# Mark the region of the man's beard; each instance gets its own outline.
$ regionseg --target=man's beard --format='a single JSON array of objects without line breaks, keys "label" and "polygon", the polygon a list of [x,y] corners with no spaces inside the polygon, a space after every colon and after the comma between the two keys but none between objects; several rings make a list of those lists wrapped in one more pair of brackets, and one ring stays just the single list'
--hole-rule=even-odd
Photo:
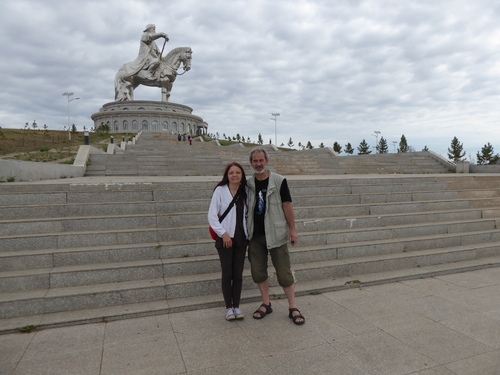
[{"label": "man's beard", "polygon": [[262,169],[260,170],[258,170],[254,168],[254,171],[255,173],[260,175],[261,174],[265,173],[266,169],[266,167],[262,167]]}]

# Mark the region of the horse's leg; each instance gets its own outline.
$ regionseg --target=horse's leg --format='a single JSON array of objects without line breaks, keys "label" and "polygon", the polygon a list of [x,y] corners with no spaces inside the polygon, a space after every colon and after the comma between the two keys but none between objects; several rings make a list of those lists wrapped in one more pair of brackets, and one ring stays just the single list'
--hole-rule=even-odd
[{"label": "horse's leg", "polygon": [[124,79],[120,73],[122,72],[120,71],[116,74],[115,79],[115,101],[123,101],[128,100],[128,95],[127,84],[128,82]]},{"label": "horse's leg", "polygon": [[138,84],[133,76],[127,83],[127,95],[129,98],[129,100],[133,100],[134,92],[135,88],[139,85]]},{"label": "horse's leg", "polygon": [[161,85],[162,97],[162,101],[167,102],[169,101],[171,86],[170,79],[166,77],[165,77],[160,81]]},{"label": "horse's leg", "polygon": [[169,101],[170,93],[167,88],[166,86],[162,86],[162,90],[161,88],[162,94],[162,101],[167,102]]}]

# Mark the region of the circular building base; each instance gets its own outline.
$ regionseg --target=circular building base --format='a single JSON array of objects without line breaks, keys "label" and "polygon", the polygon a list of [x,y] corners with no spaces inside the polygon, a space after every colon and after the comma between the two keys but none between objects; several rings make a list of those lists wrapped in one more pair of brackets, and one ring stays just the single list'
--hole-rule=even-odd
[{"label": "circular building base", "polygon": [[122,101],[120,102],[112,102],[104,104],[100,109],[98,113],[94,113],[91,118],[94,122],[94,130],[103,125],[108,125],[110,133],[136,133],[141,130],[147,132],[169,132],[173,134],[184,134],[186,133],[195,135],[207,133],[208,124],[204,122],[202,118],[192,114],[192,108],[184,105],[169,102],[151,101]]}]

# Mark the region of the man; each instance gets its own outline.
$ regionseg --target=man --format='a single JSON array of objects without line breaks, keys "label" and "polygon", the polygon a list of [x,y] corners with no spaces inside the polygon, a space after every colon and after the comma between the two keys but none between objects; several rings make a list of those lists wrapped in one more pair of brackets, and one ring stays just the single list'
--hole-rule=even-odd
[{"label": "man", "polygon": [[164,33],[156,33],[156,26],[153,24],[148,24],[143,32],[140,42],[140,46],[138,55],[136,59],[130,63],[126,64],[127,71],[127,75],[136,75],[141,70],[148,70],[152,79],[161,63],[160,58],[161,53],[158,48],[155,41],[156,39],[163,38],[167,41],[169,40],[168,35]]},{"label": "man", "polygon": [[156,26],[153,24],[148,24],[142,35],[141,40],[138,59],[143,63],[142,69],[148,70],[152,78],[155,76],[157,70],[161,63],[160,58],[160,52],[154,40],[160,38],[164,38],[167,42],[169,39],[166,33],[156,33]]},{"label": "man", "polygon": [[283,289],[287,298],[289,306],[289,316],[297,326],[305,323],[305,319],[295,305],[294,278],[291,269],[290,260],[287,243],[289,240],[293,247],[298,239],[295,227],[291,196],[286,179],[277,173],[271,173],[267,168],[269,160],[266,150],[262,148],[254,148],[250,154],[250,163],[255,172],[254,176],[248,179],[249,194],[247,227],[250,241],[248,251],[251,268],[252,278],[258,285],[261,294],[262,304],[253,314],[254,319],[261,319],[273,312],[269,296],[269,283],[267,270],[268,264],[268,254],[270,254],[276,273],[278,282]]}]

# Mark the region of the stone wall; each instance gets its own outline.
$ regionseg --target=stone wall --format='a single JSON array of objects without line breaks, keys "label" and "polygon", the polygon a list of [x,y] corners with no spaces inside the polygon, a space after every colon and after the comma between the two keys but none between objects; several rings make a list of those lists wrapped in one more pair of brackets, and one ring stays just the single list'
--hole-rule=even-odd
[{"label": "stone wall", "polygon": [[500,173],[500,165],[471,165],[469,168],[470,173]]},{"label": "stone wall", "polygon": [[29,181],[78,177],[84,176],[85,170],[85,166],[77,166],[52,163],[30,162],[11,160],[0,160],[0,181],[5,182],[12,181]]},{"label": "stone wall", "polygon": [[12,182],[44,180],[82,177],[84,176],[90,153],[103,153],[105,152],[92,146],[86,145],[82,145],[79,149],[73,165],[53,163],[33,162],[0,159],[0,182]]}]

